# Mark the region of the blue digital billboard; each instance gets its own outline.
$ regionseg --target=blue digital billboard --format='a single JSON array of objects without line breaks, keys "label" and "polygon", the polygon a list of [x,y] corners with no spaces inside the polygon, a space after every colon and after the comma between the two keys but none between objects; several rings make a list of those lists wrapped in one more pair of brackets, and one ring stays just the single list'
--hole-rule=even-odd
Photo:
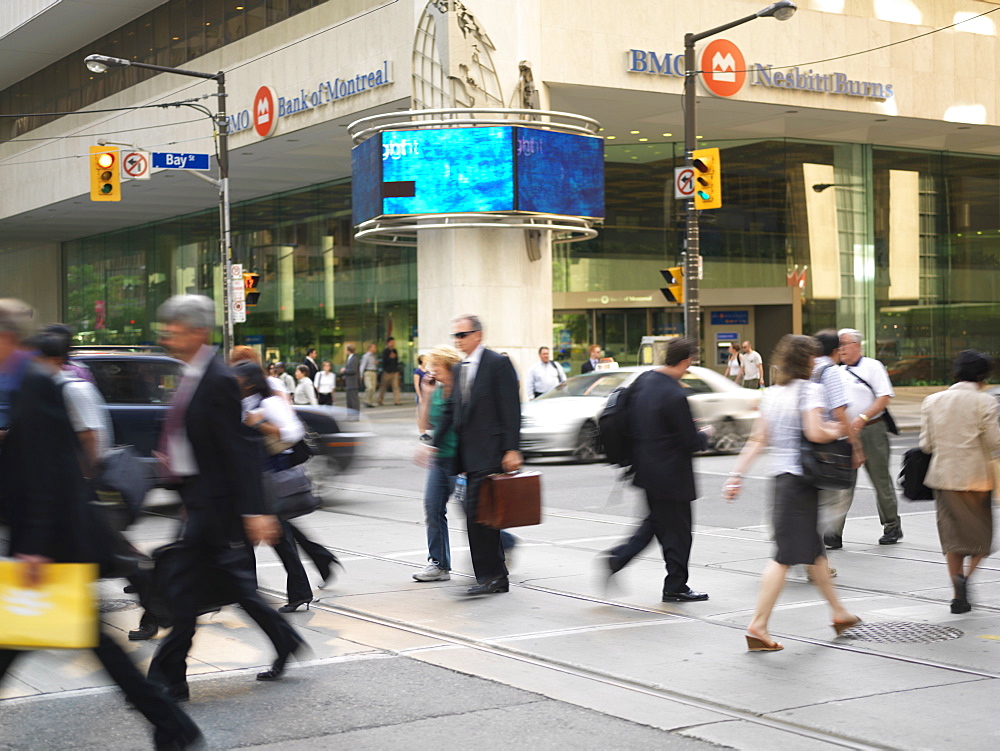
[{"label": "blue digital billboard", "polygon": [[443,214],[481,212],[515,212],[557,214],[597,218],[603,216],[603,139],[526,127],[490,126],[398,131],[387,131],[362,143],[352,151],[354,224],[378,217],[423,214]]},{"label": "blue digital billboard", "polygon": [[538,129],[518,127],[516,131],[517,199],[517,210],[523,212],[542,213],[589,217],[604,217],[604,167],[603,140],[599,138]]}]

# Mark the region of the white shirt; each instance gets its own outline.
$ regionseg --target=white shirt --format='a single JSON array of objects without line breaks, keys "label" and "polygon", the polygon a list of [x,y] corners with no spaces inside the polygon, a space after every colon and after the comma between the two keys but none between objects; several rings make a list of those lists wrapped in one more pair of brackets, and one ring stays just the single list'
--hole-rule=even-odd
[{"label": "white shirt", "polygon": [[60,371],[54,375],[56,382],[64,384],[62,390],[64,401],[74,432],[94,431],[97,457],[102,460],[112,446],[113,432],[103,397],[93,384],[83,380],[75,378],[64,371]]},{"label": "white shirt", "polygon": [[304,426],[291,407],[281,395],[273,395],[261,400],[258,394],[243,400],[244,412],[260,413],[264,420],[279,428],[279,439],[285,443],[296,443],[304,437],[305,433]]},{"label": "white shirt", "polygon": [[[171,472],[178,477],[194,476],[200,473],[186,429],[175,431],[168,439],[168,455]],[[216,353],[216,349],[207,345],[203,345],[190,362],[182,364],[182,377],[178,387],[177,394],[182,391],[186,394],[185,415],[187,406],[196,391],[209,364]]]},{"label": "white shirt", "polygon": [[[815,358],[812,376],[813,381],[819,383],[823,389],[826,406],[824,414],[824,420],[833,421],[832,410],[842,407],[847,406],[848,402],[843,376],[840,369],[828,355]],[[815,380],[820,377],[822,372],[821,380]]]},{"label": "white shirt", "polygon": [[[861,357],[855,365],[848,366],[844,363],[841,367],[842,373],[847,392],[848,403],[847,414],[849,421],[853,421],[858,416],[875,401],[876,397],[886,395],[894,398],[894,392],[886,368],[880,361],[866,357]],[[876,414],[866,414],[871,421],[885,412],[880,412]],[[865,384],[861,379],[867,382],[872,388]]]},{"label": "white shirt", "polygon": [[272,390],[279,393],[285,394],[289,393],[285,383],[281,378],[274,376],[268,376],[267,381]]},{"label": "white shirt", "polygon": [[558,364],[551,360],[545,364],[540,360],[534,364],[529,372],[528,381],[528,391],[530,395],[545,393],[555,387],[565,379],[565,375],[562,369]]},{"label": "white shirt", "polygon": [[334,393],[336,381],[336,373],[320,371],[315,375],[314,384],[318,392],[324,394]]},{"label": "white shirt", "polygon": [[363,373],[367,371],[377,371],[377,364],[376,355],[371,352],[366,352],[362,357],[360,367],[361,372]]},{"label": "white shirt", "polygon": [[760,404],[761,415],[765,421],[768,438],[768,443],[771,448],[771,470],[775,476],[785,473],[789,473],[801,476],[803,472],[800,459],[802,427],[802,412],[826,407],[821,385],[797,379],[785,385],[779,386],[772,386],[766,390]]},{"label": "white shirt", "polygon": [[742,366],[744,370],[743,376],[744,380],[752,380],[761,378],[762,359],[758,352],[753,350],[742,355]]},{"label": "white shirt", "polygon": [[315,389],[311,380],[307,376],[298,380],[293,397],[293,403],[300,405],[314,405],[318,404]]},{"label": "white shirt", "polygon": [[459,377],[463,379],[464,388],[471,392],[482,356],[485,348],[482,344],[463,360],[461,365],[462,371]]}]

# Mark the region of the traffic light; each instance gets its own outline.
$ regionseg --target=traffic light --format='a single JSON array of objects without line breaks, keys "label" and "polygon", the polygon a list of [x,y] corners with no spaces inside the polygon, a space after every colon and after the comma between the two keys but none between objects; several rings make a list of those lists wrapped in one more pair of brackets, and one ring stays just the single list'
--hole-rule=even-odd
[{"label": "traffic light", "polygon": [[706,148],[692,151],[692,163],[694,167],[695,183],[694,201],[696,209],[713,209],[722,207],[722,184],[720,154],[719,148]]},{"label": "traffic light", "polygon": [[661,291],[669,302],[683,304],[684,300],[684,276],[683,267],[678,266],[660,270],[668,285],[666,288],[661,288]]},{"label": "traffic light", "polygon": [[245,302],[248,307],[257,305],[260,295],[258,288],[260,274],[252,272],[244,272],[243,277],[245,289]]},{"label": "traffic light", "polygon": [[121,190],[119,156],[117,147],[90,146],[90,197],[92,201],[121,201]]}]

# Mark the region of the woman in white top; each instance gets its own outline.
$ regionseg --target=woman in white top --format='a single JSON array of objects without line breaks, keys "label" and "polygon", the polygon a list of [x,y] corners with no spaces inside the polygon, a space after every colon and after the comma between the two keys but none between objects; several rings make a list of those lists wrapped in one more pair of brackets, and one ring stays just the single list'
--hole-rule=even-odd
[{"label": "woman in white top", "polygon": [[742,376],[742,365],[739,347],[734,343],[730,343],[729,348],[729,356],[726,367],[726,376],[738,384]]},{"label": "woman in white top", "polygon": [[[261,365],[251,362],[240,362],[232,367],[243,393],[244,423],[262,434],[269,454],[264,472],[283,468],[282,458],[290,451],[290,447],[303,439],[305,435],[304,426],[283,397],[271,391]],[[281,520],[283,535],[273,547],[286,569],[287,604],[279,608],[279,612],[292,612],[312,601],[312,589],[296,548],[297,541],[313,562],[321,576],[320,588],[330,579],[332,564],[340,564],[335,555],[323,546],[311,540],[288,520]]]},{"label": "woman in white top", "polygon": [[938,533],[954,592],[950,608],[953,614],[962,614],[972,609],[968,599],[968,580],[984,557],[993,551],[993,521],[991,497],[994,483],[991,461],[1000,457],[1000,428],[997,402],[993,396],[981,390],[992,368],[991,358],[974,350],[964,350],[957,355],[954,364],[955,383],[947,390],[928,396],[921,405],[920,449],[932,455],[924,483],[934,491]]},{"label": "woman in white top", "polygon": [[[230,366],[243,361],[250,361],[262,367],[262,362],[256,350],[249,346],[245,345],[236,345],[230,352],[228,361]],[[273,392],[282,396],[287,403],[291,404],[291,397],[281,380],[273,375],[273,363],[268,365],[267,374],[267,381],[272,391]]]},{"label": "woman in white top", "polygon": [[330,361],[323,361],[320,372],[319,370],[314,377],[314,383],[317,394],[318,403],[322,405],[333,405],[336,382],[336,374],[332,372],[332,365]]},{"label": "woman in white top", "polygon": [[312,381],[309,377],[309,373],[308,368],[304,365],[298,365],[295,371],[296,385],[293,397],[293,403],[297,405],[317,405],[318,401],[315,388]]},{"label": "woman in white top", "polygon": [[728,501],[734,500],[742,488],[742,475],[766,446],[770,445],[774,482],[773,522],[776,553],[762,575],[756,610],[747,630],[746,639],[749,651],[777,651],[784,648],[769,636],[768,621],[784,583],[789,566],[797,564],[812,565],[811,578],[832,609],[832,624],[838,635],[861,621],[844,608],[834,590],[818,525],[818,489],[804,478],[800,458],[802,433],[812,442],[825,443],[841,438],[844,428],[838,423],[825,422],[822,417],[825,403],[820,385],[810,381],[817,344],[813,338],[799,335],[785,335],[779,343],[773,358],[777,368],[776,385],[767,391],[760,405],[761,416],[756,420],[752,434],[723,489],[723,495]]}]

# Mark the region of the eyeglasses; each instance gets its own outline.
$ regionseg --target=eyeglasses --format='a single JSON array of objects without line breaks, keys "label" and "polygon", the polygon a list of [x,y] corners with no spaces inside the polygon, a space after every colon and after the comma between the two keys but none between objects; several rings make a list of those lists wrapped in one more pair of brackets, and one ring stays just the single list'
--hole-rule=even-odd
[{"label": "eyeglasses", "polygon": [[455,332],[452,334],[453,338],[462,339],[479,332],[475,331],[462,331],[460,332]]}]

